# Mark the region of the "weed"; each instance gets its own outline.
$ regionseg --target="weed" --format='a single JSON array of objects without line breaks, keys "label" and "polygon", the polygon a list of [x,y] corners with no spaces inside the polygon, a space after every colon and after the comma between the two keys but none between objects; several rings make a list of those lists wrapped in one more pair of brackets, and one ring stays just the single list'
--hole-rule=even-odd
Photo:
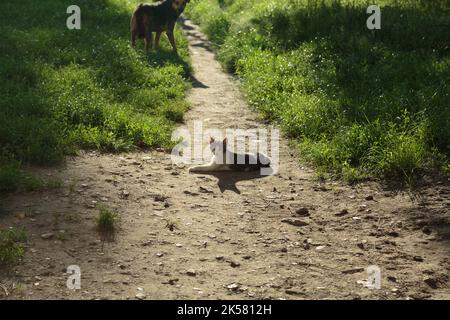
[{"label": "weed", "polygon": [[100,231],[105,232],[111,232],[111,233],[115,231],[117,226],[118,216],[117,212],[111,209],[105,207],[101,207],[100,210],[99,214],[97,218],[97,227]]},{"label": "weed", "polygon": [[24,230],[19,230],[13,228],[0,230],[0,265],[11,264],[15,263],[20,260],[23,256],[25,252],[23,245],[27,238]]}]

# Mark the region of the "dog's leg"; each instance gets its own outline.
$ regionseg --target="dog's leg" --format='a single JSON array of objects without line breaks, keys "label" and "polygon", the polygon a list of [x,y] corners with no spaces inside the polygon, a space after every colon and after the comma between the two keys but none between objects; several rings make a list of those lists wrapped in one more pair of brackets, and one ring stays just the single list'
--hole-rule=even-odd
[{"label": "dog's leg", "polygon": [[147,29],[145,32],[145,47],[147,54],[149,50],[149,48],[152,48],[153,44],[153,37],[152,32]]},{"label": "dog's leg", "polygon": [[136,38],[139,26],[138,25],[137,21],[136,12],[134,12],[130,23],[131,35],[131,46],[134,48],[136,44]]},{"label": "dog's leg", "polygon": [[151,23],[150,19],[148,15],[144,15],[143,21],[144,33],[145,48],[147,53],[148,53],[149,49],[152,48],[152,40]]},{"label": "dog's leg", "polygon": [[159,44],[160,40],[161,32],[156,32],[155,38],[155,42],[154,46],[156,50],[157,49],[159,48]]},{"label": "dog's leg", "polygon": [[175,24],[174,24],[170,26],[169,26],[167,31],[167,35],[170,43],[172,47],[174,52],[176,53],[177,51],[175,39],[174,34],[174,30]]},{"label": "dog's leg", "polygon": [[131,31],[131,47],[134,48],[135,48],[136,44],[136,33],[135,31]]}]

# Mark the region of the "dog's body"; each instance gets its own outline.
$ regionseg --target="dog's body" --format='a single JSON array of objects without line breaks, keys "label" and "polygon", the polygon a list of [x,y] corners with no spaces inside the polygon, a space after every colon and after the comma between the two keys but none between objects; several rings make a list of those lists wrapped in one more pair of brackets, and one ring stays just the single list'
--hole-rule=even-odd
[{"label": "dog's body", "polygon": [[191,0],[163,0],[158,2],[149,4],[139,4],[132,15],[131,22],[131,46],[135,48],[136,38],[144,38],[146,51],[147,50],[152,47],[153,38],[151,33],[156,32],[155,41],[155,49],[159,46],[160,37],[162,32],[166,32],[173,49],[176,53],[176,45],[174,35],[174,30],[176,21],[183,11],[186,5]]}]

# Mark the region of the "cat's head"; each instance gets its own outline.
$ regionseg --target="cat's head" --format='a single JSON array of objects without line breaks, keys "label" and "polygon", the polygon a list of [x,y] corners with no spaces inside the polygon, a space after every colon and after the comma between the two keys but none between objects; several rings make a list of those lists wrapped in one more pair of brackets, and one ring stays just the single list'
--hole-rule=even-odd
[{"label": "cat's head", "polygon": [[216,155],[220,154],[224,154],[226,152],[227,144],[227,138],[223,139],[223,141],[216,141],[214,137],[210,137],[209,144],[211,152]]}]

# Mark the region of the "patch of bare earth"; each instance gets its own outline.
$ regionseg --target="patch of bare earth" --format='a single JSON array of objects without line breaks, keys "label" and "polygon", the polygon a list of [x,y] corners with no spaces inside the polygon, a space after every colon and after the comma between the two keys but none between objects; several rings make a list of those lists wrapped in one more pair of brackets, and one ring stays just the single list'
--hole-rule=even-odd
[{"label": "patch of bare earth", "polygon": [[[0,227],[25,227],[29,237],[23,261],[16,266],[0,269],[0,297],[12,299],[183,299],[257,299],[262,298],[281,299],[371,299],[440,298],[449,299],[450,243],[449,184],[445,182],[421,187],[421,199],[413,199],[406,193],[391,191],[376,183],[369,182],[351,186],[332,181],[318,182],[310,169],[299,166],[297,158],[282,138],[280,144],[280,169],[278,175],[256,178],[241,174],[201,175],[188,174],[187,168],[173,165],[169,154],[161,152],[140,152],[118,155],[89,152],[68,160],[65,166],[55,169],[39,169],[40,174],[61,178],[65,183],[61,190],[11,195],[5,205],[9,213],[0,217]],[[264,126],[246,105],[237,83],[223,71],[210,50],[208,42],[196,26],[186,20],[184,29],[189,40],[195,78],[188,97],[193,109],[186,114],[186,127],[191,128],[194,120],[203,120],[204,127],[225,128],[231,127],[248,128]],[[120,217],[119,228],[113,240],[103,239],[95,228],[100,204],[117,210]],[[361,281],[367,279],[366,267],[377,264],[381,269],[381,289],[367,289]],[[66,286],[68,265],[78,265],[81,269],[81,290],[70,291]]]}]

